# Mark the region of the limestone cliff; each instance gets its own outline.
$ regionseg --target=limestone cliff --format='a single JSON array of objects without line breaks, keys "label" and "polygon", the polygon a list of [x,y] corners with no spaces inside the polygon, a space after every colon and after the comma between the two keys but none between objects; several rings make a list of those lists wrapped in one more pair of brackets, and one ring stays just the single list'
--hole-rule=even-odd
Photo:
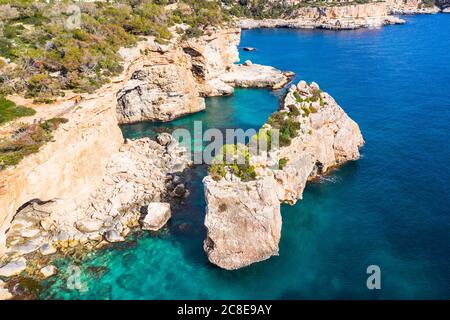
[{"label": "limestone cliff", "polygon": [[[230,173],[220,180],[209,176],[204,179],[205,195],[207,203],[205,225],[208,229],[204,247],[211,262],[225,269],[237,269],[268,258],[278,253],[278,243],[280,239],[279,227],[281,223],[280,202],[295,204],[301,197],[308,180],[327,172],[333,167],[351,160],[356,160],[360,157],[359,149],[364,143],[359,127],[342,109],[331,96],[324,92],[315,83],[308,85],[303,81],[297,86],[292,86],[287,93],[282,107],[276,116],[289,118],[299,124],[299,130],[288,144],[270,152],[269,157],[262,160],[260,156],[251,157],[251,164],[256,168],[257,176],[256,181],[244,182]],[[274,128],[268,123],[262,127],[269,130]],[[282,170],[278,165],[284,161]]]},{"label": "limestone cliff", "polygon": [[341,29],[374,28],[389,24],[394,24],[405,23],[402,19],[390,15],[389,9],[386,3],[382,2],[373,2],[375,3],[358,4],[328,5],[330,6],[301,7],[294,12],[289,18],[255,20],[249,19],[244,19],[239,22],[240,27],[244,29],[281,27],[294,28],[310,28]]},{"label": "limestone cliff", "polygon": [[161,47],[156,47],[156,51],[152,51],[150,46],[144,49],[144,56],[148,57],[143,67],[135,71],[132,75],[130,79],[117,94],[118,110],[119,123],[130,123],[148,120],[169,121],[181,116],[203,110],[205,106],[204,100],[200,96],[195,79],[191,71],[192,66],[188,58],[186,57],[181,48],[175,47],[165,52],[159,51]]}]

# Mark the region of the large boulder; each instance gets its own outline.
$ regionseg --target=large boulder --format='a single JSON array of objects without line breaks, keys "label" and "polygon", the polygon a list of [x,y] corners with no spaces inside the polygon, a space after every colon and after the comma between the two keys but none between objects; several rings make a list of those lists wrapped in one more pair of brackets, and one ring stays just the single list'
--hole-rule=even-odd
[{"label": "large boulder", "polygon": [[156,202],[152,202],[154,203],[149,204],[147,208],[147,213],[142,221],[142,229],[150,231],[157,231],[161,229],[168,221],[171,217],[171,213],[170,204],[166,203]]},{"label": "large boulder", "polygon": [[100,220],[87,218],[83,220],[76,222],[75,226],[80,232],[87,233],[95,232],[100,230],[103,226],[104,222]]}]

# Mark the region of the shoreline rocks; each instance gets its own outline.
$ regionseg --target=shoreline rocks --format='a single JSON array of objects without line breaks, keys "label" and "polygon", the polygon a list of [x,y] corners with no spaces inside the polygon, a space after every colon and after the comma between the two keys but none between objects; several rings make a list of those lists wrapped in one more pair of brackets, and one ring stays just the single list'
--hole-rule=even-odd
[{"label": "shoreline rocks", "polygon": [[20,258],[12,261],[0,267],[0,276],[7,277],[9,277],[14,276],[19,274],[26,269],[26,259],[22,257]]},{"label": "shoreline rocks", "polygon": [[[329,170],[346,162],[360,159],[359,149],[365,144],[359,128],[329,94],[321,91],[316,83],[307,84],[302,80],[297,86],[292,85],[284,99],[282,106],[276,114],[277,119],[289,118],[291,123],[296,122],[299,128],[289,143],[276,150],[271,150],[267,158],[250,155],[250,165],[254,166],[257,175],[254,181],[244,182],[228,173],[222,178],[207,176],[203,181],[207,205],[206,210],[205,225],[207,229],[207,236],[203,246],[210,262],[226,269],[238,269],[278,254],[279,233],[278,228],[281,224],[280,203],[286,203],[292,205],[302,198],[303,191],[308,181],[320,175],[326,174]],[[270,121],[262,127],[268,131],[273,128]],[[281,159],[284,163],[281,169]]]},{"label": "shoreline rocks", "polygon": [[5,284],[1,279],[0,281],[0,301],[4,300],[8,300],[12,298],[13,298],[13,296],[5,286]]},{"label": "shoreline rocks", "polygon": [[238,65],[233,65],[228,72],[222,75],[220,79],[225,83],[231,85],[232,87],[253,88],[262,88],[266,87],[274,90],[283,88],[288,83],[292,77],[294,73],[287,72],[283,72],[275,68],[257,64],[253,64],[249,59],[242,64]]},{"label": "shoreline rocks", "polygon": [[442,10],[436,5],[439,5],[438,0],[435,5],[429,6],[424,4],[423,0],[387,0],[386,3],[390,13],[393,14],[411,15],[412,14],[434,14],[439,12]]},{"label": "shoreline rocks", "polygon": [[171,217],[171,213],[170,204],[166,203],[155,202],[147,205],[147,213],[142,221],[142,229],[150,231],[157,231],[164,227],[168,221]]},{"label": "shoreline rocks", "polygon": [[58,270],[57,269],[56,267],[52,265],[48,265],[40,269],[40,273],[43,277],[45,279],[49,278],[54,275],[56,275]]},{"label": "shoreline rocks", "polygon": [[[144,53],[135,63],[140,68],[134,67],[130,77],[117,94],[117,110],[119,123],[133,123],[143,121],[150,121],[167,122],[183,116],[205,110],[205,97],[231,95],[236,87],[267,87],[277,89],[287,83],[286,77],[282,72],[267,66],[255,65],[250,69],[244,70],[241,65],[235,65],[239,60],[238,46],[240,41],[240,28],[221,29],[213,28],[200,37],[169,44],[162,50],[160,45],[155,45],[153,38],[139,44],[139,50]],[[123,50],[122,55],[134,55],[127,50]],[[276,80],[269,80],[273,75]],[[250,51],[255,48],[245,48]]]},{"label": "shoreline rocks", "polygon": [[317,28],[335,30],[346,30],[362,28],[378,28],[385,25],[396,24],[403,24],[405,21],[397,17],[390,15],[388,6],[383,2],[377,2],[378,3],[357,4],[333,6],[313,7],[305,7],[297,9],[289,18],[281,19],[265,19],[261,20],[247,19],[243,19],[239,20],[238,25],[243,29],[268,28],[287,28],[310,29]]}]

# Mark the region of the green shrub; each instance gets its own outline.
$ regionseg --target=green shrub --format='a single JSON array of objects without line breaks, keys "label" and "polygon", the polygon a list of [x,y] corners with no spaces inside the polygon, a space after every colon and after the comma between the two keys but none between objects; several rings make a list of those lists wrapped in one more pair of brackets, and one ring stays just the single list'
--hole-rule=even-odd
[{"label": "green shrub", "polygon": [[300,112],[298,108],[294,105],[289,105],[288,108],[289,108],[290,116],[295,117],[299,116],[300,114]]},{"label": "green shrub", "polygon": [[[256,174],[255,167],[250,164],[250,157],[249,153],[248,146],[240,145],[224,145],[219,153],[216,157],[216,159],[213,164],[209,168],[209,173],[214,180],[218,181],[224,177],[228,172],[240,178],[244,182],[252,181],[256,179]],[[240,163],[240,160],[244,160],[244,163]],[[242,156],[243,158],[238,159],[239,156]],[[231,163],[227,162],[231,159],[232,161]],[[230,159],[227,158],[227,154],[228,155]]]},{"label": "green shrub", "polygon": [[274,112],[269,118],[267,122],[269,124],[275,129],[278,129],[280,132],[279,139],[279,143],[280,147],[290,146],[291,141],[297,134],[300,127],[300,123],[296,119],[297,116],[291,112],[290,113],[282,112]]},{"label": "green shrub", "polygon": [[[219,25],[229,20],[228,15],[223,12],[219,1],[189,0],[179,0],[179,10],[169,11],[163,7],[174,1],[156,0],[124,0],[101,2],[81,3],[81,27],[73,30],[67,29],[64,24],[67,19],[64,7],[72,1],[57,2],[18,0],[0,0],[8,4],[18,12],[18,17],[4,20],[0,26],[0,56],[8,58],[22,67],[4,76],[8,78],[20,79],[22,84],[20,88],[25,92],[17,92],[17,87],[13,88],[16,93],[24,93],[27,97],[34,98],[39,101],[49,99],[65,90],[72,90],[76,92],[93,92],[122,71],[121,58],[117,53],[119,47],[131,47],[143,36],[154,36],[157,42],[164,44],[173,36],[168,29],[176,23],[186,23],[190,27],[185,36],[194,37],[201,36],[208,25]],[[10,88],[0,85],[0,92],[7,93]],[[58,72],[58,76],[50,75]]]}]

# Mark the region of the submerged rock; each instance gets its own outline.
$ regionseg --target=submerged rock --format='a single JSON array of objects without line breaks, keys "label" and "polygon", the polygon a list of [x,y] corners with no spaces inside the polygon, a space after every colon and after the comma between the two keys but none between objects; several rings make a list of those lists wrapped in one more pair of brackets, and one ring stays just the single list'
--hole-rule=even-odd
[{"label": "submerged rock", "polygon": [[148,205],[147,209],[147,213],[142,221],[142,229],[150,231],[157,231],[161,229],[168,221],[171,217],[171,213],[170,204],[166,203],[155,202]]}]

